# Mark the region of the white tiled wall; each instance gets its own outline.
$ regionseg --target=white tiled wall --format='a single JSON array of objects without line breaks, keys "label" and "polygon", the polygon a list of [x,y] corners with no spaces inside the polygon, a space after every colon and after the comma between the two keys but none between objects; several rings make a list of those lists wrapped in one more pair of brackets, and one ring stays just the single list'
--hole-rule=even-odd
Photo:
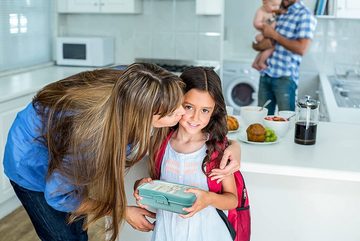
[{"label": "white tiled wall", "polygon": [[195,14],[195,0],[143,0],[143,9],[142,13],[134,15],[118,14],[73,14],[59,15],[59,35],[64,36],[80,35],[84,36],[89,35],[115,36],[116,60],[117,63],[128,63],[133,62],[135,58],[141,57],[154,58],[181,59],[214,60],[220,60],[221,42],[221,16],[204,16]]},{"label": "white tiled wall", "polygon": [[230,0],[226,0],[225,4],[224,25],[225,23],[224,36],[224,59],[236,59],[240,58],[245,59],[250,59],[255,58],[256,52],[251,49],[251,44],[254,39],[256,32],[252,24],[253,18],[255,13],[257,9],[261,4],[262,0],[246,1]]},{"label": "white tiled wall", "polygon": [[198,38],[195,34],[188,33],[184,32],[186,33],[176,33],[175,36],[175,50],[176,50],[175,54],[175,58],[178,59],[197,59],[198,53],[197,54],[198,47],[197,49],[198,43]]},{"label": "white tiled wall", "polygon": [[329,67],[333,69],[333,67],[340,63],[351,64],[356,64],[360,65],[360,48],[359,44],[360,34],[360,20],[333,19],[331,20],[319,19],[319,26],[324,29],[324,37],[319,39],[319,45],[323,46],[324,52],[323,56],[319,56],[319,60],[324,64],[320,67],[329,73]]}]

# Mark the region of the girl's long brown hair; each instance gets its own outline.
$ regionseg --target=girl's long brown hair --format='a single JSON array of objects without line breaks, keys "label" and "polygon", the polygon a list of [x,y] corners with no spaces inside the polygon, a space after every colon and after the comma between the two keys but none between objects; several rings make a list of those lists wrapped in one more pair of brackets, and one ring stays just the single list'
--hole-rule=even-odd
[{"label": "girl's long brown hair", "polygon": [[[148,64],[132,64],[124,72],[111,69],[106,69],[83,72],[51,84],[39,91],[33,100],[33,104],[37,112],[41,117],[44,124],[41,129],[40,139],[49,150],[49,160],[48,177],[55,171],[59,173],[67,179],[70,185],[76,185],[76,191],[71,195],[76,195],[81,201],[80,206],[72,214],[70,221],[80,217],[87,217],[85,228],[91,223],[106,215],[112,216],[112,236],[111,240],[115,240],[119,232],[119,226],[125,217],[126,203],[126,196],[124,188],[124,177],[126,168],[131,167],[145,155],[150,147],[164,137],[164,131],[156,131],[156,137],[151,141],[152,120],[154,113],[164,116],[172,112],[181,104],[183,92],[181,79],[174,75],[154,65]],[[134,153],[127,158],[127,149],[129,143]]]},{"label": "girl's long brown hair", "polygon": [[[219,166],[224,150],[228,145],[226,137],[228,131],[227,127],[226,114],[226,107],[224,99],[222,92],[221,81],[219,77],[216,73],[212,68],[200,67],[193,67],[185,70],[180,77],[186,85],[185,89],[185,93],[192,89],[196,89],[202,91],[208,92],[210,96],[214,99],[215,103],[215,107],[211,117],[210,121],[206,127],[202,131],[205,133],[209,133],[209,138],[206,142],[207,148],[207,154],[204,159],[202,165],[203,172],[205,173],[205,169],[206,163],[211,160],[211,155],[216,151],[219,153],[215,160],[217,168]],[[206,170],[207,174],[212,170]]]}]

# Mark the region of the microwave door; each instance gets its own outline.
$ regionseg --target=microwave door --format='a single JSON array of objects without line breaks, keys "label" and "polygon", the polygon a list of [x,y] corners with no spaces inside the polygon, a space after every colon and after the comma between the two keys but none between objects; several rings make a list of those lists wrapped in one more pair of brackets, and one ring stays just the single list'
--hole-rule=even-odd
[{"label": "microwave door", "polygon": [[88,49],[89,44],[85,42],[83,43],[78,43],[64,42],[59,46],[61,46],[60,51],[61,57],[59,61],[58,59],[58,64],[62,65],[83,66],[91,66],[92,63],[91,63],[89,54]]},{"label": "microwave door", "polygon": [[63,46],[63,57],[64,59],[77,60],[86,60],[86,44],[78,44],[64,43]]}]

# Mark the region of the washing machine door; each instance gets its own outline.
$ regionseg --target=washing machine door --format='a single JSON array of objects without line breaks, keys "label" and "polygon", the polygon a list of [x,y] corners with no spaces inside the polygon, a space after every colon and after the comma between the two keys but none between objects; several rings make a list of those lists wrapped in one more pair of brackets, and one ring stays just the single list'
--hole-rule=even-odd
[{"label": "washing machine door", "polygon": [[256,91],[257,87],[252,83],[248,81],[240,79],[239,79],[232,81],[233,82],[228,85],[226,92],[226,98],[228,103],[235,108],[238,109],[242,106],[255,105],[257,104],[257,95]]}]

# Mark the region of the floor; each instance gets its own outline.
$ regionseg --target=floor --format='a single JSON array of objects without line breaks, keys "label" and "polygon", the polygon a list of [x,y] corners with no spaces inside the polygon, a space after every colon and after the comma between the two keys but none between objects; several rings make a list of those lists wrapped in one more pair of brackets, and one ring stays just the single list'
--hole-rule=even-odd
[{"label": "floor", "polygon": [[[23,207],[20,207],[10,214],[4,218],[0,220],[0,241],[38,241],[40,240],[37,236],[35,231],[27,214]],[[104,221],[103,219],[90,226],[88,233],[90,241],[96,241],[104,240],[105,235],[104,234]]]}]

